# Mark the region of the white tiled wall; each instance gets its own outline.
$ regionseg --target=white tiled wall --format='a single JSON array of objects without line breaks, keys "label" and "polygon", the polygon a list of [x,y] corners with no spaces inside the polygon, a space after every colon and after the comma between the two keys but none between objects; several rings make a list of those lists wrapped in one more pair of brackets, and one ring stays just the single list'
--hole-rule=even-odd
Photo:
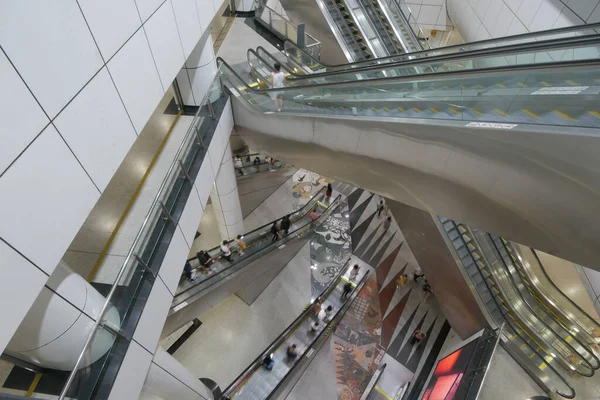
[{"label": "white tiled wall", "polygon": [[[446,9],[446,0],[406,0],[406,7],[403,3],[403,10],[405,14],[409,12],[415,19],[419,28],[425,30],[448,30],[452,28],[452,22],[448,19]],[[411,17],[411,23],[413,20]]]},{"label": "white tiled wall", "polygon": [[208,26],[200,21],[210,20],[214,15],[214,2],[210,0],[110,0],[99,2],[91,0],[49,0],[32,5],[27,2],[7,1],[0,3],[0,117],[2,124],[0,131],[0,174],[1,206],[6,210],[0,213],[0,237],[50,274],[97,199],[108,183],[158,103]]},{"label": "white tiled wall", "polygon": [[[35,3],[15,1],[0,1],[0,188],[0,300],[1,350],[12,335],[62,256],[154,109],[196,45],[222,0],[49,0]],[[122,263],[122,257],[109,255],[117,266]]]},{"label": "white tiled wall", "polygon": [[448,14],[456,27],[461,33],[466,42],[478,41],[493,38],[584,24],[600,22],[600,0],[447,0],[447,8]]}]

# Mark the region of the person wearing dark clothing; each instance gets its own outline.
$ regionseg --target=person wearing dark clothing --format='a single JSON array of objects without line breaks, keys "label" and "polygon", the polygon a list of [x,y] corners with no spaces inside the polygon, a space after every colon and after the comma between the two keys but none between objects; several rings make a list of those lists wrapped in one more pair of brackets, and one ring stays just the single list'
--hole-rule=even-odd
[{"label": "person wearing dark clothing", "polygon": [[327,202],[329,202],[332,195],[333,188],[330,182],[327,186],[327,188],[325,194]]},{"label": "person wearing dark clothing", "polygon": [[294,359],[297,357],[296,344],[293,344],[287,348],[287,355],[288,359]]},{"label": "person wearing dark clothing", "polygon": [[352,283],[348,282],[344,285],[343,290],[343,292],[341,296],[342,299],[348,298],[347,297],[352,290],[353,286]]},{"label": "person wearing dark clothing", "polygon": [[196,254],[199,264],[205,267],[209,267],[212,261],[212,260],[206,251],[202,250]]},{"label": "person wearing dark clothing", "polygon": [[273,354],[270,354],[263,359],[263,365],[268,371],[272,370],[274,365],[274,361]]},{"label": "person wearing dark clothing", "polygon": [[271,228],[271,233],[273,234],[272,241],[273,242],[279,240],[280,234],[280,232],[277,226],[277,222],[274,222]]},{"label": "person wearing dark clothing", "polygon": [[432,288],[431,287],[426,279],[425,278],[424,284],[422,290],[426,293],[424,301],[425,300],[427,300],[430,295],[433,294]]},{"label": "person wearing dark clothing", "polygon": [[423,273],[419,274],[416,271],[413,275],[413,279],[415,282],[419,282],[417,281],[425,276],[424,275]]},{"label": "person wearing dark clothing", "polygon": [[251,160],[250,156],[247,156],[245,160],[246,163],[247,161],[247,163],[251,162]]},{"label": "person wearing dark clothing", "polygon": [[290,215],[287,215],[283,217],[280,224],[280,228],[284,235],[286,235],[288,234],[291,223],[289,216]]},{"label": "person wearing dark clothing", "polygon": [[411,341],[411,345],[414,345],[419,343],[426,338],[427,334],[419,330],[416,330],[413,334]]},{"label": "person wearing dark clothing", "polygon": [[380,202],[377,206],[377,218],[380,218],[381,216],[381,214],[384,209],[384,204],[383,200],[380,200]]},{"label": "person wearing dark clothing", "polygon": [[187,261],[184,267],[184,275],[187,279],[191,281],[195,280],[192,275],[192,269],[193,271],[191,264],[188,262]]},{"label": "person wearing dark clothing", "polygon": [[259,156],[255,157],[253,164],[256,165],[262,164],[261,163],[261,161],[259,157],[257,157]]}]

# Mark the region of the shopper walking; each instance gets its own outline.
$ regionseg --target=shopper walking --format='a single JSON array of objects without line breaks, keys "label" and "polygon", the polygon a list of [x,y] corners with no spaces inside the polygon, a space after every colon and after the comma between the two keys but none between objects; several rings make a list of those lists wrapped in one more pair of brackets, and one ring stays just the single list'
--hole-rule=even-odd
[{"label": "shopper walking", "polygon": [[[272,77],[272,83],[271,87],[274,89],[283,88],[286,80],[285,74],[281,70],[281,65],[278,63],[274,63],[274,70],[275,70],[272,74],[271,79]],[[283,107],[283,91],[274,91],[270,93],[274,101],[276,111],[281,111]]]},{"label": "shopper walking", "polygon": [[383,211],[385,207],[384,205],[384,201],[382,200],[380,200],[380,202],[377,206],[377,218],[380,218]]},{"label": "shopper walking", "polygon": [[352,291],[353,287],[352,283],[350,282],[346,282],[343,288],[343,291],[341,297],[342,299],[346,299],[350,292]]},{"label": "shopper walking", "polygon": [[354,265],[350,273],[350,280],[355,280],[358,275],[360,269],[358,265]]}]

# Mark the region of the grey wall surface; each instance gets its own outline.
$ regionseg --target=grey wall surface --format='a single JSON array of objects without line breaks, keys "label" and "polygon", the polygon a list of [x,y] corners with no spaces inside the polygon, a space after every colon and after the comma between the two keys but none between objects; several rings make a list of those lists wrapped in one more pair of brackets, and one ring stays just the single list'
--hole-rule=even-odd
[{"label": "grey wall surface", "polygon": [[400,123],[381,118],[370,120],[365,119],[313,117],[298,115],[257,113],[236,98],[233,102],[236,128],[244,140],[254,149],[330,177],[362,187],[420,209],[450,218],[577,263],[590,266],[596,265],[600,255],[597,239],[600,235],[600,215],[597,211],[600,198],[600,167],[597,156],[600,152],[600,136],[593,136],[593,130],[574,128],[560,132],[548,133],[535,126],[520,125],[510,131],[465,127],[465,122],[412,120],[404,120]]},{"label": "grey wall surface", "polygon": [[464,339],[474,334],[482,329],[487,325],[484,317],[468,285],[460,271],[455,259],[443,238],[430,213],[421,210],[395,201],[388,201],[388,206],[430,285],[442,312],[458,335]]}]

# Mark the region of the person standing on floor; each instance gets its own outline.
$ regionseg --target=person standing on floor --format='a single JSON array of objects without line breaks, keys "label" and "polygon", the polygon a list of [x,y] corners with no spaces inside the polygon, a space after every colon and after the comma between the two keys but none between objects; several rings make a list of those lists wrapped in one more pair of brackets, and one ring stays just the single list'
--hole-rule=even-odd
[{"label": "person standing on floor", "polygon": [[390,228],[391,224],[391,217],[388,217],[384,220],[383,227],[384,232],[388,230]]},{"label": "person standing on floor", "polygon": [[284,235],[287,235],[289,231],[291,225],[291,221],[289,215],[287,215],[283,217],[280,224],[280,228]]},{"label": "person standing on floor", "polygon": [[227,261],[232,262],[231,253],[231,249],[228,244],[226,240],[225,240],[221,243],[220,248],[223,258],[225,258]]},{"label": "person standing on floor", "polygon": [[287,348],[287,356],[289,360],[292,360],[296,358],[298,354],[297,353],[296,348],[297,348],[296,344],[293,344]]},{"label": "person standing on floor", "polygon": [[419,330],[415,330],[412,337],[411,341],[411,345],[414,345],[420,343],[425,339],[427,335],[423,332]]},{"label": "person standing on floor", "polygon": [[380,218],[383,211],[385,207],[384,205],[384,201],[382,200],[380,200],[380,202],[377,206],[377,218]]},{"label": "person standing on floor", "polygon": [[[274,71],[271,75],[272,80],[271,84],[271,88],[276,89],[283,88],[285,85],[286,78],[284,73],[281,70],[281,64],[275,62],[274,67]],[[281,111],[283,107],[283,91],[274,91],[270,93],[274,101],[276,111]]]},{"label": "person standing on floor", "polygon": [[242,236],[240,235],[238,235],[235,240],[236,244],[237,244],[238,248],[239,255],[243,255],[245,250],[247,249],[247,247],[246,243],[242,240]]},{"label": "person standing on floor", "polygon": [[278,227],[277,226],[277,221],[275,221],[271,227],[271,229],[270,230],[273,236],[272,238],[272,242],[279,240],[280,236],[280,232]]},{"label": "person standing on floor", "polygon": [[186,262],[184,268],[184,275],[188,280],[192,281],[196,280],[196,279],[193,274],[193,269],[190,263],[188,262]]}]

